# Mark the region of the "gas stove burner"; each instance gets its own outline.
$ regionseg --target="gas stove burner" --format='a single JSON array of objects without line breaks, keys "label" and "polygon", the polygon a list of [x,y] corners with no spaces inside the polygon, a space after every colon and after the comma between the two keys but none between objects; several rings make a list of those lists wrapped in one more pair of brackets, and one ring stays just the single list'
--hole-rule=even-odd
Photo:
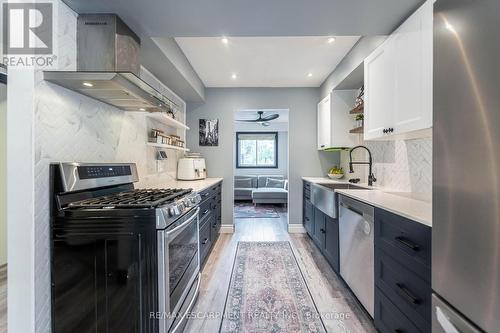
[{"label": "gas stove burner", "polygon": [[177,199],[179,199],[192,192],[192,189],[138,189],[136,190],[121,192],[116,194],[93,198],[75,202],[69,204],[69,208],[100,209],[127,208],[155,208],[173,202]]}]

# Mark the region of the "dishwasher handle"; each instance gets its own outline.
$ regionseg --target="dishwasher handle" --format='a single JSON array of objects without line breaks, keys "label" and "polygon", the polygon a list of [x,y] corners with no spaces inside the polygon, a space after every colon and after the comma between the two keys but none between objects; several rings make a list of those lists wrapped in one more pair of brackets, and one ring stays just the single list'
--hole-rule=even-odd
[{"label": "dishwasher handle", "polygon": [[353,212],[361,216],[365,215],[364,214],[363,212],[352,207],[342,203],[343,206]]},{"label": "dishwasher handle", "polygon": [[339,205],[345,208],[369,221],[374,221],[374,208],[367,204],[363,203],[351,198],[341,195],[339,197]]}]

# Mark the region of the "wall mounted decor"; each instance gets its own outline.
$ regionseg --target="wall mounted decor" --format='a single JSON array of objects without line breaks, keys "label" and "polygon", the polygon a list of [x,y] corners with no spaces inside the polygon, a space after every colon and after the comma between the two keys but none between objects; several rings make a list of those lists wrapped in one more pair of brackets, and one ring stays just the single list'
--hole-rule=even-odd
[{"label": "wall mounted decor", "polygon": [[219,136],[219,119],[199,119],[199,146],[218,146]]}]

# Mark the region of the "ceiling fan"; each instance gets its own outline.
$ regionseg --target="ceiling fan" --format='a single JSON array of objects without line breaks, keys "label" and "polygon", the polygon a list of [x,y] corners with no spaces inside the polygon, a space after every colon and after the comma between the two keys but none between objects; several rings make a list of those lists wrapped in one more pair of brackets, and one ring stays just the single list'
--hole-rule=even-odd
[{"label": "ceiling fan", "polygon": [[266,127],[270,125],[269,122],[278,118],[279,118],[279,114],[273,114],[263,117],[264,111],[258,111],[258,117],[257,119],[253,119],[247,120],[248,119],[242,120],[244,119],[236,120],[238,122],[252,122],[261,124],[262,126],[266,126]]}]

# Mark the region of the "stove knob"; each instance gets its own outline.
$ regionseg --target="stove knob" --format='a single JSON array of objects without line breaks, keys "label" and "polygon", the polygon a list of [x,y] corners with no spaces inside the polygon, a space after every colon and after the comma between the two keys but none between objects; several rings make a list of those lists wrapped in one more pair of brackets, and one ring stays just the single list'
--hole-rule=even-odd
[{"label": "stove knob", "polygon": [[175,212],[175,211],[174,207],[170,207],[168,210],[168,213],[170,217],[172,217],[176,215]]},{"label": "stove knob", "polygon": [[173,213],[172,216],[177,216],[181,214],[181,212],[178,206],[179,205],[173,205],[171,209],[172,209]]},{"label": "stove knob", "polygon": [[196,205],[197,204],[201,201],[201,196],[198,194],[196,195],[191,198],[191,202]]}]

